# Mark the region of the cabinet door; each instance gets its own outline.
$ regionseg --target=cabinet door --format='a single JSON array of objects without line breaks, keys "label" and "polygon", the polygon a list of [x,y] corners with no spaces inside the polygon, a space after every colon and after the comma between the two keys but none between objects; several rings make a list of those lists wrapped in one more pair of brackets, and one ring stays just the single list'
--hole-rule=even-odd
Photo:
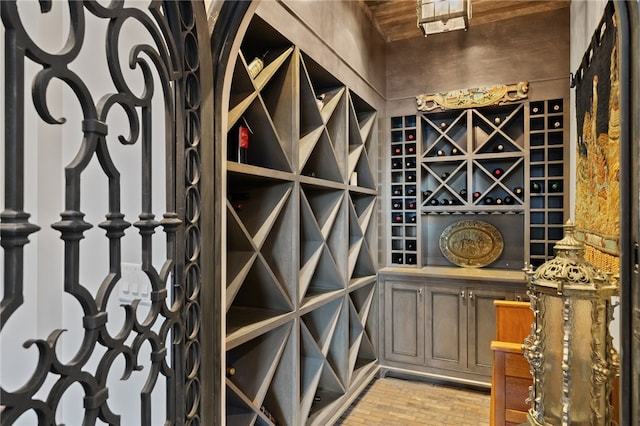
[{"label": "cabinet door", "polygon": [[467,357],[466,328],[467,315],[466,310],[466,297],[464,288],[457,286],[427,286],[426,303],[426,339],[427,365],[439,368],[455,370],[466,370]]},{"label": "cabinet door", "polygon": [[491,341],[495,340],[496,320],[496,313],[494,304],[494,300],[507,300],[513,297],[513,292],[497,290],[488,290],[477,288],[468,288],[466,294],[468,310],[468,370],[474,372],[482,374],[491,375],[493,360],[493,352],[490,347]]},{"label": "cabinet door", "polygon": [[386,281],[384,285],[384,300],[385,308],[384,327],[385,331],[384,338],[385,357],[387,360],[403,362],[414,364],[424,364],[425,349],[424,340],[424,286],[418,282],[414,284],[400,282]]}]

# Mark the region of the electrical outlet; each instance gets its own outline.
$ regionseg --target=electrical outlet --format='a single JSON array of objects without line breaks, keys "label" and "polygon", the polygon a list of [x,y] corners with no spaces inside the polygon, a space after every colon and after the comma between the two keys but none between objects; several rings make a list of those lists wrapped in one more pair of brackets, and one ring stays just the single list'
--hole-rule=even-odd
[{"label": "electrical outlet", "polygon": [[141,305],[150,305],[150,293],[149,289],[150,285],[147,276],[142,270],[141,264],[131,263],[121,263],[121,278],[118,284],[119,288],[119,301],[123,304],[131,304],[134,300],[139,299]]}]

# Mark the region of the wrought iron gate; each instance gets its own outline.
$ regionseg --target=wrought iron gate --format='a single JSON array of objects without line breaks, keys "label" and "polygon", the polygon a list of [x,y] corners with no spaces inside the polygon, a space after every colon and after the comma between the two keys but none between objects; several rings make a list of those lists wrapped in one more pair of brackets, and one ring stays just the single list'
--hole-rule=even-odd
[{"label": "wrought iron gate", "polygon": [[[39,45],[30,33],[32,27],[23,16],[22,2],[0,1],[5,42],[4,63],[5,112],[4,117],[4,204],[0,214],[4,293],[1,304],[2,334],[30,309],[29,315],[39,315],[58,301],[40,301],[35,311],[24,297],[25,287],[59,286],[65,305],[76,306],[79,344],[63,345],[67,332],[54,324],[45,339],[23,333],[14,350],[3,346],[2,357],[20,357],[20,344],[38,359],[22,383],[9,386],[2,378],[0,419],[3,425],[36,420],[41,425],[64,423],[64,403],[79,391],[82,424],[122,424],[122,410],[113,405],[114,393],[109,385],[112,375],[125,382],[120,400],[135,400],[137,424],[176,424],[200,424],[201,318],[201,129],[203,105],[202,76],[211,76],[211,65],[208,41],[200,47],[207,30],[203,4],[189,1],[152,2],[143,10],[141,1],[126,2],[71,1],[63,3],[40,0],[41,16],[60,6],[68,20],[65,45],[54,54]],[[74,135],[56,142],[75,152],[64,168],[60,219],[54,223],[33,223],[24,203],[31,160],[25,152],[25,111],[31,108],[39,125],[60,126],[66,121],[52,110],[50,90],[58,84],[80,111]],[[48,254],[64,260],[60,277],[41,277],[30,283],[24,273],[37,267],[26,254],[27,245],[51,227],[59,233],[57,251]],[[98,48],[105,61],[109,91],[97,94],[88,82],[95,69],[76,65],[79,55],[85,55],[90,36],[104,28]],[[137,242],[127,250],[138,254],[133,273],[140,286],[136,292],[123,288],[124,250],[132,239]],[[104,257],[84,248],[86,233],[98,231],[104,244]],[[132,26],[145,33],[144,40],[124,52],[122,46]],[[135,217],[123,211],[124,192],[138,195]],[[86,214],[87,208],[100,208],[106,220],[93,224]],[[131,172],[131,158],[138,178],[132,182],[121,179],[123,171]],[[100,185],[82,185],[91,164],[93,177]],[[25,66],[36,69],[34,80],[25,82]],[[123,133],[111,127],[112,120],[125,121]],[[167,394],[157,407],[156,393]],[[31,86],[31,98],[25,95],[25,83]],[[86,265],[100,265],[87,275]],[[159,152],[165,161],[159,165],[155,159]],[[166,173],[160,179],[153,173],[159,169]],[[122,319],[113,326],[112,318],[119,314]],[[135,155],[128,156],[127,149],[135,150]],[[39,147],[52,141],[40,140]]]}]

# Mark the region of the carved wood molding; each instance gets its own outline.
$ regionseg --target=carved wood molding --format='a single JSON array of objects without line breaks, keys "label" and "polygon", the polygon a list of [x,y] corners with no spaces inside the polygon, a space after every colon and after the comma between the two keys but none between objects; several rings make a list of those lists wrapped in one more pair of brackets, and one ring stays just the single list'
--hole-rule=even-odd
[{"label": "carved wood molding", "polygon": [[435,110],[460,109],[498,105],[519,101],[528,97],[529,85],[528,80],[508,85],[498,85],[490,87],[480,87],[463,89],[459,89],[431,94],[420,94],[416,96],[417,110],[427,112]]}]

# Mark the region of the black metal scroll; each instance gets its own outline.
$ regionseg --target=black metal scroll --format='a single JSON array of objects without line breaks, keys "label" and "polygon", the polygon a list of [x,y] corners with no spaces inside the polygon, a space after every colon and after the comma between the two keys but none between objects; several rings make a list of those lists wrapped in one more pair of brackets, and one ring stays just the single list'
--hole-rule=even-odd
[{"label": "black metal scroll", "polygon": [[[149,425],[164,410],[165,424],[200,424],[200,283],[200,177],[201,65],[196,13],[204,13],[189,1],[152,1],[147,11],[140,10],[141,2],[126,2],[70,1],[64,5],[70,19],[65,45],[58,53],[51,53],[38,46],[25,27],[17,2],[6,0],[0,2],[5,38],[5,197],[0,219],[1,246],[4,250],[4,288],[0,316],[2,330],[15,312],[24,308],[24,269],[37,267],[29,264],[23,253],[31,235],[50,225],[61,234],[64,262],[63,290],[81,305],[82,342],[68,362],[58,358],[60,339],[66,330],[52,329],[47,340],[24,336],[24,347],[37,347],[39,360],[35,371],[18,389],[9,391],[2,381],[0,422],[4,425],[12,424],[27,412],[34,412],[40,425],[57,424],[56,413],[68,388],[79,384],[83,390],[84,424],[121,424],[121,415],[112,409],[107,379],[116,360],[124,360],[125,369],[121,379],[127,381],[133,372],[146,371],[146,381],[140,393],[129,396],[140,400],[140,425]],[[64,209],[54,224],[32,224],[25,206],[25,104],[31,101],[41,120],[53,127],[66,121],[53,115],[46,94],[54,79],[71,91],[82,112],[78,149],[72,161],[65,168]],[[104,230],[108,247],[107,276],[95,277],[94,293],[78,279],[80,266],[89,254],[82,250],[81,240],[94,225],[85,219],[82,179],[90,161],[98,161],[107,184],[105,220],[96,225]],[[140,300],[123,305],[126,319],[118,331],[108,329],[108,301],[118,297],[117,286],[122,279],[122,239],[130,226],[137,228],[141,267],[151,288],[148,312],[139,320]],[[96,99],[74,65],[95,19],[107,21],[104,50],[114,91]],[[115,143],[141,146],[139,217],[129,219],[121,210],[123,184],[119,167],[109,147]],[[159,150],[166,154],[165,211],[153,212],[152,150]],[[133,23],[145,29],[149,44],[135,44],[129,51],[121,51],[120,42],[124,26]],[[111,135],[107,121],[115,109],[127,119],[128,135]],[[154,263],[152,238],[159,231],[164,231],[166,257],[160,264]],[[141,74],[144,88],[141,94],[133,90],[121,62]],[[158,386],[166,386],[166,405],[152,408],[151,392]],[[154,122],[151,105],[153,97],[161,97],[164,110],[161,122]],[[40,68],[31,82],[24,81],[25,64],[31,62]],[[51,12],[52,1],[40,0],[40,13]],[[142,346],[151,347],[149,359],[139,359]],[[32,87],[32,99],[24,99],[25,83]],[[164,127],[165,138],[158,138],[151,130]],[[127,55],[129,61],[121,61],[121,55]]]}]

